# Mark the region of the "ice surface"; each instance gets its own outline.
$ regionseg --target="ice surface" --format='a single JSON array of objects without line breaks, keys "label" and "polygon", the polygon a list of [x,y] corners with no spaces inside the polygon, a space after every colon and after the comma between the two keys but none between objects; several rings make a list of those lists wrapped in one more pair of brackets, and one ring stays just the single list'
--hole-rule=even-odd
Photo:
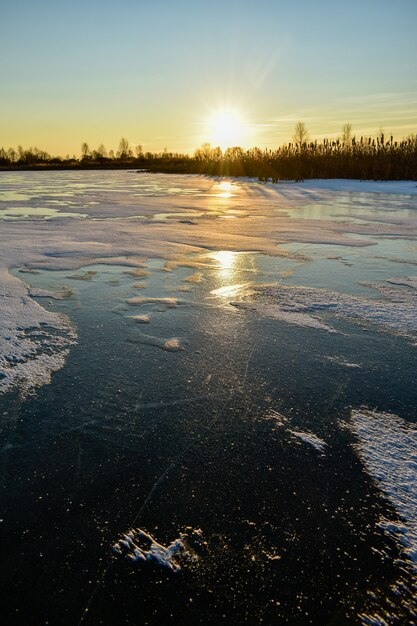
[{"label": "ice surface", "polygon": [[349,368],[360,368],[361,366],[360,364],[347,361],[342,357],[338,356],[326,356],[325,359],[332,362],[337,364],[338,365]]},{"label": "ice surface", "polygon": [[412,562],[417,573],[417,429],[416,424],[408,422],[394,414],[384,413],[368,410],[356,410],[351,412],[350,428],[356,438],[355,449],[367,471],[398,513],[400,519],[392,519],[384,518],[380,520],[381,527],[394,536],[402,546],[405,554]]},{"label": "ice surface", "polygon": [[[8,295],[8,308],[14,300],[15,326],[37,325],[40,307],[21,297],[17,281],[10,282],[6,270],[20,267],[28,272],[44,269],[74,270],[97,263],[122,264],[133,268],[133,277],[144,276],[145,258],[163,258],[168,271],[194,253],[223,250],[231,252],[260,252],[268,255],[301,258],[300,251],[282,248],[287,243],[330,244],[359,249],[375,244],[378,238],[417,238],[417,228],[412,220],[386,218],[382,221],[360,220],[348,217],[338,221],[329,214],[311,219],[299,211],[314,202],[348,205],[353,197],[371,212],[406,207],[411,211],[417,208],[417,186],[411,182],[310,181],[298,184],[260,184],[247,178],[233,181],[233,193],[219,194],[219,181],[208,177],[130,174],[126,172],[37,172],[1,173],[0,211],[28,215],[41,205],[55,219],[9,219],[1,222],[0,241],[0,293]],[[293,302],[292,308],[259,301],[256,306],[275,305],[263,312],[294,323],[335,332],[316,305],[309,309],[306,302]],[[399,303],[399,323],[393,320],[393,309],[387,301],[385,308],[367,314],[363,303],[360,315],[375,322],[378,312],[386,325],[408,333],[415,331],[415,318],[411,311],[411,303]],[[5,321],[0,318],[1,360],[10,358],[10,335],[16,343],[11,353],[17,358],[25,349],[18,345],[24,338],[10,330],[10,315]],[[350,316],[358,302],[338,299],[337,314]],[[156,214],[181,215],[184,219],[153,220]],[[64,328],[63,318],[44,312],[43,316]],[[213,259],[205,265],[188,259],[188,266],[200,269],[204,266],[213,267]],[[94,274],[84,273],[72,275],[72,279],[89,280]],[[45,357],[32,360],[31,368],[47,361]],[[48,365],[48,371],[58,366],[56,360]],[[68,211],[81,219],[64,217]],[[9,372],[6,380],[19,380]],[[187,216],[192,216],[193,225],[188,224]],[[239,219],[223,219],[231,215]],[[38,384],[42,377],[38,369]],[[9,290],[12,284],[16,295]]]}]

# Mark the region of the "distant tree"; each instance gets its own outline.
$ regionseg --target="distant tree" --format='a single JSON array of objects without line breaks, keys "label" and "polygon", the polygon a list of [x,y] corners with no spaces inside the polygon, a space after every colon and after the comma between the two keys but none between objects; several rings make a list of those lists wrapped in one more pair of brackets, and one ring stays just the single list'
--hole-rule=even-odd
[{"label": "distant tree", "polygon": [[89,147],[87,143],[85,142],[84,142],[81,147],[81,158],[84,159],[88,158],[89,154]]},{"label": "distant tree", "polygon": [[105,146],[102,144],[100,144],[97,149],[96,152],[99,158],[106,158],[107,156],[107,152]]},{"label": "distant tree", "polygon": [[244,154],[243,149],[239,146],[234,146],[226,149],[224,153],[224,157],[225,159],[236,160],[242,159]]},{"label": "distant tree", "polygon": [[135,154],[136,158],[142,158],[143,156],[143,148],[141,144],[138,144],[135,148]]},{"label": "distant tree", "polygon": [[342,143],[346,145],[350,144],[352,139],[352,126],[349,122],[343,126],[342,131]]},{"label": "distant tree", "polygon": [[5,164],[7,164],[9,161],[8,154],[6,150],[2,147],[0,149],[0,163]]},{"label": "distant tree", "polygon": [[127,139],[122,137],[119,143],[119,148],[117,153],[117,157],[123,160],[124,159],[131,157],[133,153],[129,145],[129,143]]},{"label": "distant tree", "polygon": [[294,131],[293,140],[295,144],[304,145],[302,144],[308,143],[307,142],[309,138],[309,134],[306,127],[304,122],[298,122],[295,126]]},{"label": "distant tree", "polygon": [[210,159],[212,155],[212,151],[211,144],[207,142],[205,142],[195,151],[194,156],[196,159],[201,160],[206,160]]},{"label": "distant tree", "polygon": [[115,157],[114,150],[112,149],[110,149],[108,155],[108,156],[110,159],[114,159]]},{"label": "distant tree", "polygon": [[222,149],[219,145],[211,150],[211,158],[215,160],[221,160],[223,155]]}]

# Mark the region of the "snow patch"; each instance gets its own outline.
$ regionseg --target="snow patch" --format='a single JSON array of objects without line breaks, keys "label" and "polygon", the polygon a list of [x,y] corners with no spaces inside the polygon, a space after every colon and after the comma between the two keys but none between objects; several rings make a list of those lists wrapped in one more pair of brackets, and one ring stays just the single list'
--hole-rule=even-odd
[{"label": "snow patch", "polygon": [[140,323],[149,323],[151,319],[151,316],[148,314],[144,314],[142,315],[132,315],[126,316],[130,319],[133,319],[135,322]]},{"label": "snow patch", "polygon": [[[63,367],[70,347],[76,340],[76,331],[66,316],[46,310],[30,297],[28,289],[22,282],[8,274],[8,271],[0,271],[0,393],[18,386],[22,395],[27,395],[35,388],[50,382],[52,373]],[[51,294],[41,294],[51,298]],[[38,295],[34,289],[33,294]]]},{"label": "snow patch", "polygon": [[185,341],[178,337],[174,337],[166,339],[151,335],[141,334],[138,333],[128,339],[129,343],[136,343],[153,346],[157,347],[169,352],[174,352],[185,351],[186,349]]},{"label": "snow patch", "polygon": [[288,430],[291,434],[301,441],[313,447],[320,452],[324,452],[325,448],[327,447],[327,443],[323,440],[313,433],[309,432],[305,432],[293,430]]},{"label": "snow patch", "polygon": [[173,308],[184,302],[175,297],[143,297],[137,296],[139,297],[133,297],[126,300],[126,303],[130,305],[155,304],[159,304],[171,308]]},{"label": "snow patch", "polygon": [[153,562],[174,572],[180,571],[184,564],[197,560],[197,556],[191,544],[201,544],[202,532],[200,529],[194,529],[188,528],[175,540],[166,546],[158,542],[151,534],[140,528],[130,530],[121,537],[113,546],[113,552],[119,555],[124,555],[133,561],[138,562]]},{"label": "snow patch", "polygon": [[398,513],[400,520],[391,520],[383,517],[380,521],[381,527],[395,538],[403,548],[405,554],[413,563],[413,567],[417,571],[417,425],[410,423],[394,414],[384,413],[368,410],[356,410],[351,413],[349,428],[356,438],[355,450],[363,463],[367,471]]},{"label": "snow patch", "polygon": [[[252,310],[260,314],[300,326],[310,327],[329,332],[337,332],[328,322],[329,315],[370,322],[396,332],[414,340],[417,336],[417,300],[415,292],[376,283],[366,285],[376,290],[382,295],[383,299],[375,299],[337,292],[326,289],[284,285],[255,287],[253,295],[250,301],[239,301],[229,303],[235,307]],[[322,321],[323,315],[327,321]]]}]

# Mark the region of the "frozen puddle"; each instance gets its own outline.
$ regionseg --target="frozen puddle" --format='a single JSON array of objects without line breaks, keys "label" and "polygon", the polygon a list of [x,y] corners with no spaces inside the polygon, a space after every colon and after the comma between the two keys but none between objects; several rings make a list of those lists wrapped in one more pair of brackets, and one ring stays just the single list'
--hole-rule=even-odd
[{"label": "frozen puddle", "polygon": [[370,475],[398,513],[400,520],[391,520],[384,518],[380,520],[381,527],[389,533],[393,535],[402,546],[407,557],[412,561],[414,568],[417,572],[417,426],[404,420],[396,415],[366,410],[352,411],[349,427],[356,438],[355,450]]},{"label": "frozen puddle", "polygon": [[[3,271],[0,277],[0,306],[1,310],[0,325],[0,393],[7,391],[15,386],[19,386],[21,393],[25,395],[35,388],[50,382],[51,374],[63,367],[70,347],[76,341],[76,332],[66,316],[46,310],[30,297],[30,291],[22,282]],[[38,292],[33,288],[32,293],[43,297],[60,298],[58,294],[50,294],[44,291]]]},{"label": "frozen puddle", "polygon": [[174,572],[178,572],[187,562],[194,561],[198,558],[195,551],[195,546],[201,543],[201,539],[202,533],[200,529],[195,529],[187,528],[180,536],[167,546],[161,545],[152,535],[141,529],[138,528],[130,530],[126,533],[114,544],[113,549],[114,553],[125,556],[133,561],[140,562],[153,562]]},{"label": "frozen puddle", "polygon": [[399,333],[412,339],[417,339],[417,296],[414,290],[384,285],[379,283],[367,285],[379,292],[384,298],[379,300],[324,289],[296,286],[280,285],[254,288],[254,294],[250,300],[234,301],[229,304],[242,309],[252,310],[260,314],[292,324],[332,332],[337,332],[329,323],[327,318],[331,315],[370,322]]}]

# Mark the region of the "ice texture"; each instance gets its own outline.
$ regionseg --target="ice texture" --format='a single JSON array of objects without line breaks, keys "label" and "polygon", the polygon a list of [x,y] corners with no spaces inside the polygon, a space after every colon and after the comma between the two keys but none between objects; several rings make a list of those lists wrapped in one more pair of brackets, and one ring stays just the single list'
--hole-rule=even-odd
[{"label": "ice texture", "polygon": [[380,520],[380,525],[385,531],[394,536],[402,547],[406,556],[412,563],[417,573],[417,427],[415,423],[409,422],[394,414],[384,413],[364,409],[352,411],[349,426],[356,439],[355,449],[359,457],[379,488],[390,502],[398,514],[398,519],[391,519],[387,516]]}]

